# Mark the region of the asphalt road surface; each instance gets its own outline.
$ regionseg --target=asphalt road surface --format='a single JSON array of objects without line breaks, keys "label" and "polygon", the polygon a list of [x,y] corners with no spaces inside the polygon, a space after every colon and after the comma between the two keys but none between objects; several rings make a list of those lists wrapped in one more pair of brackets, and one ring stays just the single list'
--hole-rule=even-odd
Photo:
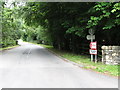
[{"label": "asphalt road surface", "polygon": [[100,74],[87,70],[81,68],[72,64],[61,59],[44,48],[40,46],[32,44],[26,43],[21,43],[21,46],[15,48],[10,50],[4,51],[0,54],[0,88],[118,88],[118,80],[119,79],[108,76]]}]

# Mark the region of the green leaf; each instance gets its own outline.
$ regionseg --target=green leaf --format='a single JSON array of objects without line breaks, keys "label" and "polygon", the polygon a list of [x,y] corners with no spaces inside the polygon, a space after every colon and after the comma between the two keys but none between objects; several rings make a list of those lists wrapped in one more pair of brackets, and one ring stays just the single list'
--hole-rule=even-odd
[{"label": "green leaf", "polygon": [[116,12],[116,9],[114,9],[111,11],[112,13]]}]

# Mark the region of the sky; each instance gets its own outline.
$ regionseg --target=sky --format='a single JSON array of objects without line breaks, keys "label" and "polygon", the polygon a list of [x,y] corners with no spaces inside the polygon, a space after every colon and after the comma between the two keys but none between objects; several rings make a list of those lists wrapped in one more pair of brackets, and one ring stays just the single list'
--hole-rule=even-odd
[{"label": "sky", "polygon": [[13,1],[14,0],[5,0],[3,1],[7,2],[6,5],[7,7],[11,7],[10,6]]},{"label": "sky", "polygon": [[[4,0],[6,3],[6,7],[8,7],[12,8],[11,4],[16,1],[19,2],[23,1],[21,0]],[[22,3],[17,4],[20,5],[20,6],[25,4]],[[24,1],[25,1],[26,0],[24,0]]]}]

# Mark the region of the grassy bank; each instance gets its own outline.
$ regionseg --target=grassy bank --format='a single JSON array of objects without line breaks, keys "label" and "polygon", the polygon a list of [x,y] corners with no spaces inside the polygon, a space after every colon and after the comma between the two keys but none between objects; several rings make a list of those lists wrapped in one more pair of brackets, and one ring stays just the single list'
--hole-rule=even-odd
[{"label": "grassy bank", "polygon": [[16,46],[11,46],[3,48],[0,48],[0,51],[5,50],[11,49],[16,47],[20,45],[14,45]]},{"label": "grassy bank", "polygon": [[117,74],[119,74],[118,71],[118,67],[120,67],[120,65],[106,65],[99,62],[100,63],[95,63],[90,61],[90,57],[81,55],[79,55],[68,52],[55,49],[51,46],[47,45],[45,45],[39,44],[42,46],[46,48],[51,50],[62,57],[74,62],[79,64],[84,65],[84,68],[89,69],[91,69],[95,71],[110,75],[115,76],[120,76],[120,75]]}]

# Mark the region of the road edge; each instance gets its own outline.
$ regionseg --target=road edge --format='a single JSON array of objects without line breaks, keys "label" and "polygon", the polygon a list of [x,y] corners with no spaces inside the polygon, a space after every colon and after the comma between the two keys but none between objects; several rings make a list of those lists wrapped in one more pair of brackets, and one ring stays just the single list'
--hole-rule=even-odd
[{"label": "road edge", "polygon": [[20,46],[21,45],[16,45],[14,46],[4,48],[6,49],[0,50],[0,52],[1,52],[12,49]]},{"label": "road edge", "polygon": [[51,50],[47,48],[40,45],[40,46],[44,48],[55,55],[63,60],[72,64],[79,67],[80,68],[94,72],[99,74],[111,77],[116,78],[118,79],[119,77],[118,76],[114,76],[109,74],[96,71],[92,69],[85,68],[85,65],[79,64],[69,60],[65,58],[64,58],[58,54]]}]

